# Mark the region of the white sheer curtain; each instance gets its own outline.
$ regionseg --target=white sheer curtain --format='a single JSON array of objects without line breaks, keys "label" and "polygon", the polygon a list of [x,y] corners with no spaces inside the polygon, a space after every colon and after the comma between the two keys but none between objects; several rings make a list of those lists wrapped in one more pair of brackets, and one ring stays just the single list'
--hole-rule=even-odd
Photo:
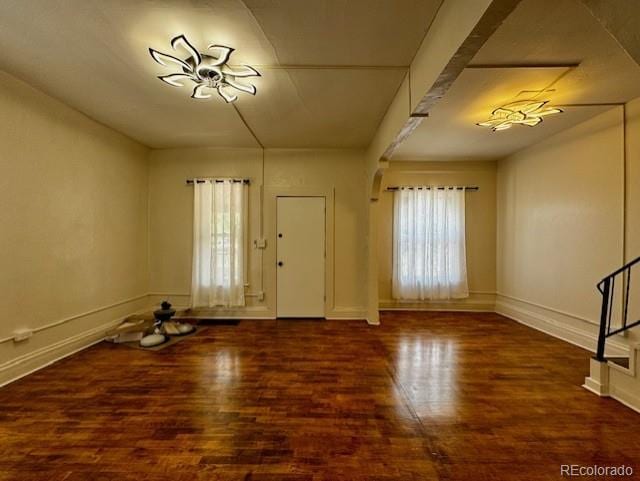
[{"label": "white sheer curtain", "polygon": [[418,300],[451,299],[468,297],[465,240],[465,193],[463,189],[448,188],[444,189],[429,188],[401,188],[394,193],[394,234],[392,294],[395,299]]},{"label": "white sheer curtain", "polygon": [[194,209],[193,256],[191,302],[192,307],[245,306],[244,290],[245,217],[247,184],[226,179],[195,179],[194,184]]}]

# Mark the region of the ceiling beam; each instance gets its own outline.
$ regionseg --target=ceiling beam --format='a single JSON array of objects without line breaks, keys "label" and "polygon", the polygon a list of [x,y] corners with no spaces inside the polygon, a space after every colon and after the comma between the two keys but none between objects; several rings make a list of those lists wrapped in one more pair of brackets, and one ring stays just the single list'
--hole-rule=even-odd
[{"label": "ceiling beam", "polygon": [[[441,99],[484,44],[522,0],[444,0],[411,64],[406,77],[385,115],[367,152],[367,166],[370,180],[375,179],[378,171],[386,166],[397,148],[415,129],[436,103]],[[378,194],[374,188],[371,197],[374,201]]]},{"label": "ceiling beam", "polygon": [[582,2],[594,17],[608,32],[636,63],[640,66],[640,2],[627,0],[582,0]]},{"label": "ceiling beam", "polygon": [[506,18],[522,0],[493,0],[479,19],[471,31],[457,49],[429,89],[413,107],[413,113],[427,113],[432,106],[444,96],[447,91],[484,44],[493,34]]}]

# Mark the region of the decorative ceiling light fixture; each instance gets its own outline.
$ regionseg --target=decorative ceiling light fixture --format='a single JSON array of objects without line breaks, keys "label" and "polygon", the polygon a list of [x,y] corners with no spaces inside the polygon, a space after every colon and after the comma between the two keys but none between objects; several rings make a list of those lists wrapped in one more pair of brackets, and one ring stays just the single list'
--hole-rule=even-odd
[{"label": "decorative ceiling light fixture", "polygon": [[195,84],[191,97],[195,99],[207,99],[212,97],[211,89],[215,90],[228,103],[236,101],[238,97],[235,92],[236,90],[256,95],[256,86],[241,83],[237,79],[251,77],[260,76],[259,72],[247,65],[237,66],[232,67],[227,63],[234,49],[220,45],[208,45],[208,53],[200,53],[191,45],[184,35],[178,35],[171,40],[171,45],[174,50],[183,49],[189,55],[185,60],[148,48],[152,58],[159,64],[166,67],[177,67],[181,69],[181,73],[175,73],[157,77],[171,86],[184,87],[186,82],[191,82]]},{"label": "decorative ceiling light fixture", "polygon": [[513,102],[502,106],[493,111],[490,119],[484,122],[477,123],[476,125],[488,127],[492,127],[492,131],[499,131],[508,129],[517,124],[529,126],[534,126],[542,122],[544,116],[563,112],[562,110],[554,107],[546,106],[549,101],[527,100]]}]

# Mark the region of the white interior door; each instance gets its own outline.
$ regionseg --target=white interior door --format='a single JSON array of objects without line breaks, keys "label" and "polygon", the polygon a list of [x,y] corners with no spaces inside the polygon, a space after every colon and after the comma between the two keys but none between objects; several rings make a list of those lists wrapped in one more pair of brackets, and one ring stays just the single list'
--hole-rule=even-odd
[{"label": "white interior door", "polygon": [[277,316],[303,318],[324,317],[325,281],[325,197],[277,197]]}]

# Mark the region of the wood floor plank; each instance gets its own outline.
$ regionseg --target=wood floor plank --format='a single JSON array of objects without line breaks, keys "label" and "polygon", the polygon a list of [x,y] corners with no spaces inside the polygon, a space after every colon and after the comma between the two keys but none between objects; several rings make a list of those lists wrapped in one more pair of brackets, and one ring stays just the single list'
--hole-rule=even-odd
[{"label": "wood floor plank", "polygon": [[371,481],[450,480],[559,480],[561,464],[627,464],[640,471],[640,415],[614,401],[599,398],[579,387],[588,371],[589,353],[494,314],[385,312],[379,328],[355,321],[242,321],[238,326],[209,326],[196,336],[157,352],[147,352],[101,343],[0,389],[0,480],[131,480]]}]

